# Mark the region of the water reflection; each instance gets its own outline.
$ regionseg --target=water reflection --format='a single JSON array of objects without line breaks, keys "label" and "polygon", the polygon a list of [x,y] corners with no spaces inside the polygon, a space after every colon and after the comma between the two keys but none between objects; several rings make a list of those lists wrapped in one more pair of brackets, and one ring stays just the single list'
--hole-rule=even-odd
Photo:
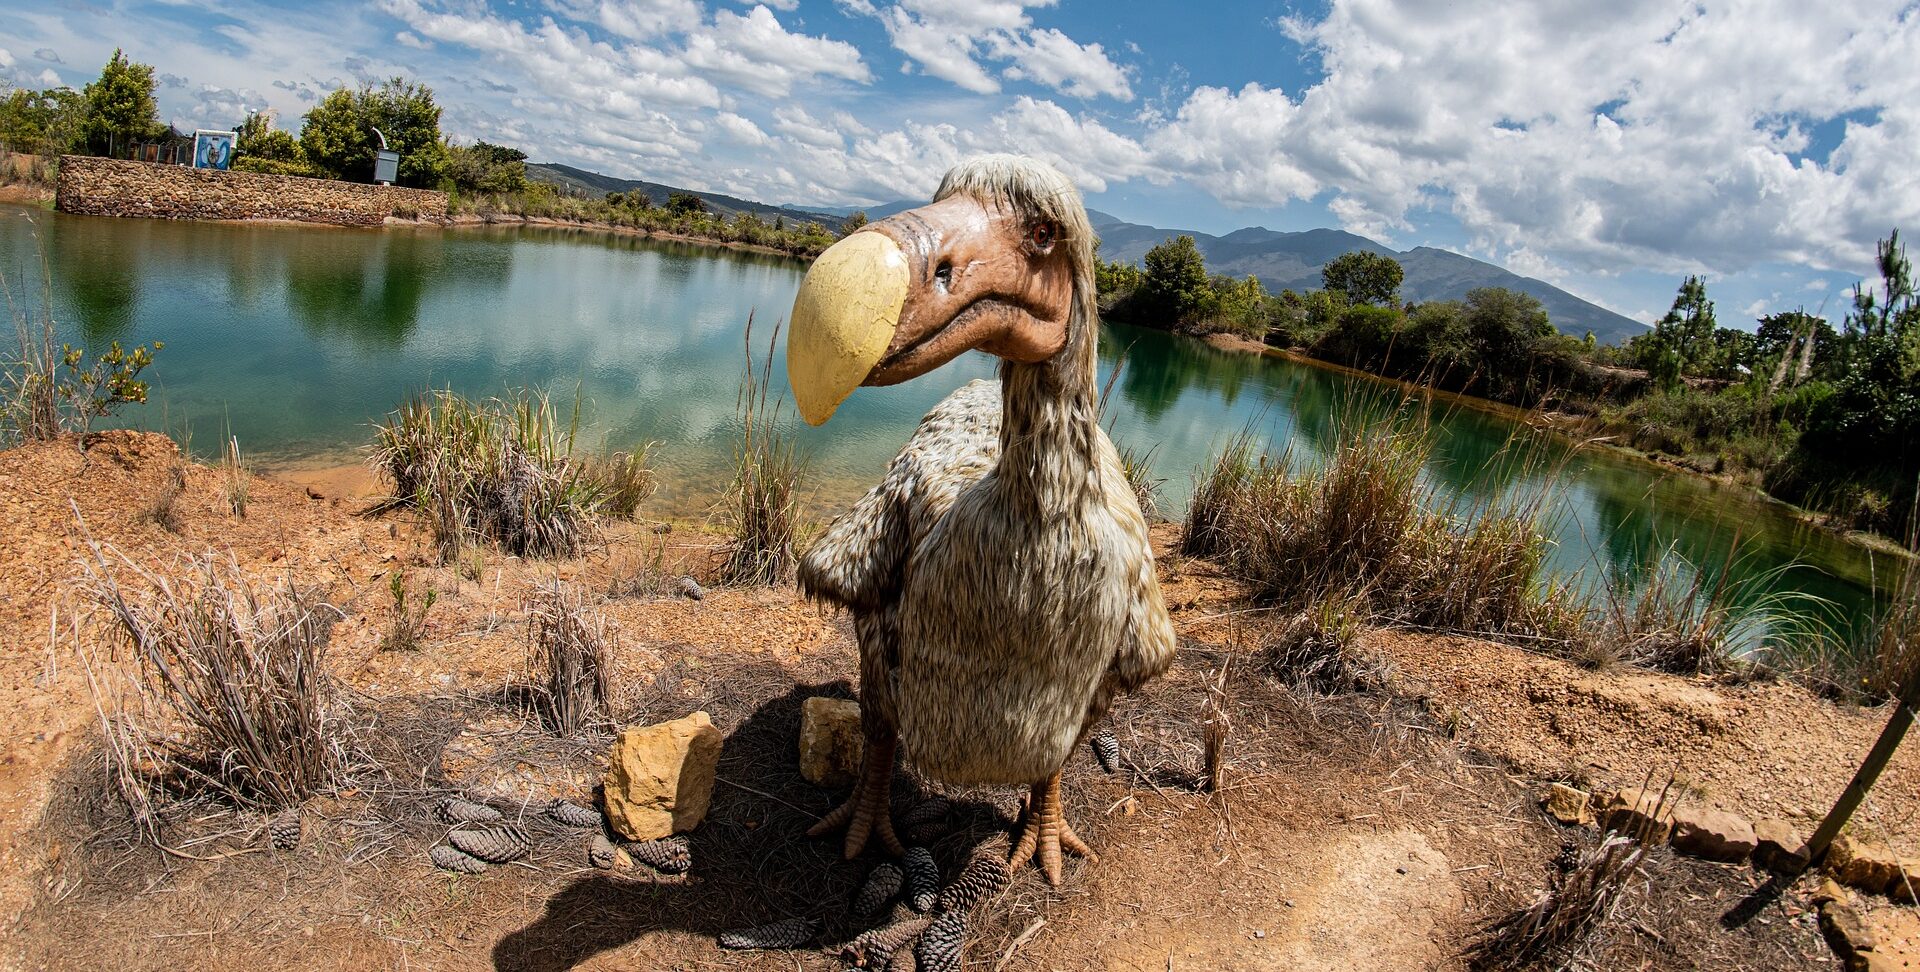
[{"label": "water reflection", "polygon": [[[36,267],[45,253],[58,319],[78,341],[168,342],[154,370],[154,404],[129,416],[137,424],[195,429],[195,444],[210,453],[228,432],[269,464],[354,462],[369,438],[367,424],[415,392],[438,386],[485,397],[515,386],[547,386],[564,400],[583,399],[583,440],[615,448],[658,440],[667,501],[692,508],[726,484],[738,431],[734,399],[747,352],[743,324],[753,314],[755,350],[762,354],[798,287],[800,265],[782,258],[564,228],[375,231],[71,217],[0,207],[0,267]],[[1608,571],[1636,577],[1667,555],[1759,590],[1801,589],[1838,602],[1854,618],[1866,615],[1875,566],[1869,555],[1740,492],[1601,452],[1570,454],[1560,440],[1535,440],[1501,415],[1443,402],[1432,413],[1433,454],[1424,475],[1446,498],[1470,505],[1522,495],[1551,475],[1552,568],[1600,580]],[[1105,418],[1118,443],[1153,452],[1170,505],[1183,505],[1195,470],[1242,429],[1310,464],[1331,453],[1343,419],[1386,416],[1401,405],[1393,387],[1333,371],[1210,346],[1157,331],[1107,324],[1099,336],[1103,378],[1125,357]],[[919,417],[955,386],[996,372],[994,359],[976,353],[906,385],[857,391],[825,429],[787,422],[810,461],[817,503],[843,505],[877,477]],[[1737,535],[1744,554],[1729,564],[1726,551]],[[1775,568],[1794,560],[1810,565],[1785,574]],[[772,380],[786,381],[777,354]]]}]

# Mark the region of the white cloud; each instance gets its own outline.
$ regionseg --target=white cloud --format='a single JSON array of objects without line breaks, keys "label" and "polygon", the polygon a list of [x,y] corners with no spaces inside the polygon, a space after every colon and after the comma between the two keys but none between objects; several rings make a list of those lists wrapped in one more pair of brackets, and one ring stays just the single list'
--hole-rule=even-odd
[{"label": "white cloud", "polygon": [[570,19],[591,22],[621,37],[631,39],[646,39],[693,28],[702,21],[702,9],[697,0],[553,0],[550,8]]},{"label": "white cloud", "polygon": [[787,32],[767,6],[757,4],[744,16],[723,10],[716,12],[711,27],[689,33],[681,59],[710,77],[752,92],[776,97],[788,94],[795,82],[820,77],[834,77],[860,83],[871,82],[871,74],[854,45],[840,41]]},{"label": "white cloud", "polygon": [[949,0],[903,0],[881,9],[868,0],[837,0],[847,12],[878,18],[884,25],[894,47],[927,74],[979,94],[993,94],[1001,88],[981,60],[1006,62],[1000,71],[1008,80],[1031,81],[1079,98],[1112,97],[1126,102],[1133,97],[1126,70],[1112,61],[1100,44],[1079,44],[1055,28],[1034,30],[1026,9],[1052,6],[1055,0],[988,0],[971,3],[954,3]]},{"label": "white cloud", "polygon": [[9,51],[4,48],[0,48],[0,68],[11,68],[15,62],[13,57]]},{"label": "white cloud", "polygon": [[418,36],[409,31],[399,31],[394,36],[395,41],[406,47],[421,50],[431,49],[432,45]]},{"label": "white cloud", "polygon": [[751,120],[731,112],[721,112],[716,115],[715,124],[723,133],[736,143],[751,147],[761,147],[771,144],[771,138]]},{"label": "white cloud", "polygon": [[797,105],[779,107],[775,112],[774,130],[789,138],[807,145],[829,149],[841,149],[846,141],[838,131],[813,117]]},{"label": "white cloud", "polygon": [[1815,292],[1827,292],[1830,288],[1829,281],[1825,278],[1814,278],[1802,286],[1804,290]]}]

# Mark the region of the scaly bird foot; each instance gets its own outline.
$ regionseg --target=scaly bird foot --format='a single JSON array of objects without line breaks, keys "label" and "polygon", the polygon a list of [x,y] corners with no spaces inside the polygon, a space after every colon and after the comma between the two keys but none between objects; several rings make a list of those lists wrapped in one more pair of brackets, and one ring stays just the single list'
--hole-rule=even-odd
[{"label": "scaly bird foot", "polygon": [[1008,860],[1009,868],[1016,867],[1031,859],[1037,860],[1050,885],[1060,886],[1064,850],[1097,863],[1099,858],[1065,821],[1060,798],[1060,775],[1057,771],[1047,781],[1033,786],[1028,797],[1020,836]]},{"label": "scaly bird foot", "polygon": [[844,827],[846,832],[843,854],[845,859],[853,859],[862,852],[870,838],[877,837],[887,852],[896,857],[905,854],[905,848],[895,834],[890,815],[890,797],[897,739],[889,732],[883,739],[868,739],[862,777],[847,801],[821,819],[808,830],[809,837],[820,837]]}]

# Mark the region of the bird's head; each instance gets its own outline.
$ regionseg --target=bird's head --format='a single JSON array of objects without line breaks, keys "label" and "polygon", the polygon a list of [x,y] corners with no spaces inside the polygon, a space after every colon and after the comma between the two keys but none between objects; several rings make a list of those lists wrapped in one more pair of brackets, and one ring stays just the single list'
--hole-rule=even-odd
[{"label": "bird's head", "polygon": [[1048,165],[1023,157],[996,155],[973,159],[948,171],[932,203],[866,225],[821,253],[803,280],[790,318],[787,366],[801,417],[814,426],[825,422],[858,385],[893,385],[936,369],[969,349],[978,349],[1015,363],[1046,363],[1070,349],[1091,353],[1093,234],[1079,194],[1067,178]]}]

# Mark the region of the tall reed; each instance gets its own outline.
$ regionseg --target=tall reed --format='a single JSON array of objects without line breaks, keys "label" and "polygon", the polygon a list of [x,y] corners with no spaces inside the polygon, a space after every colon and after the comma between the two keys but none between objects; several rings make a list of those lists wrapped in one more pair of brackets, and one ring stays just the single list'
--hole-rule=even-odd
[{"label": "tall reed", "polygon": [[779,427],[783,401],[771,394],[771,370],[781,328],[776,324],[765,355],[756,368],[752,335],[753,319],[750,313],[746,329],[746,361],[737,402],[742,431],[735,450],[735,477],[723,502],[722,514],[731,535],[719,574],[721,583],[751,585],[779,583],[795,568],[798,521],[797,489],[805,467],[789,434]]}]

